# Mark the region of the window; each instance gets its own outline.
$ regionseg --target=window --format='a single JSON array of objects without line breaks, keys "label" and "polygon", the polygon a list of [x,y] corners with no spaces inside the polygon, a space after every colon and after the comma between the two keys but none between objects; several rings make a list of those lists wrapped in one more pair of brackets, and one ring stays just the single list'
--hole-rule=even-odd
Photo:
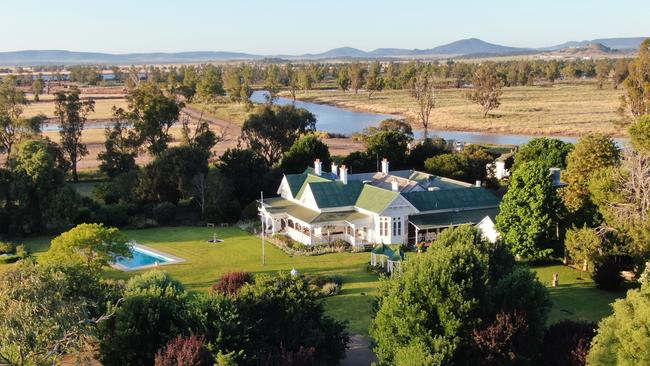
[{"label": "window", "polygon": [[389,234],[389,225],[390,217],[380,217],[380,236],[388,236]]},{"label": "window", "polygon": [[392,235],[395,236],[401,236],[402,234],[402,222],[401,218],[392,218]]}]

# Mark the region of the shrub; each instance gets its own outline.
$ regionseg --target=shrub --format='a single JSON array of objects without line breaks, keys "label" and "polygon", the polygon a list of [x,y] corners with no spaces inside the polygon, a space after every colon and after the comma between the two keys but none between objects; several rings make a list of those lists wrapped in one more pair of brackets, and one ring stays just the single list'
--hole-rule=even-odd
[{"label": "shrub", "polygon": [[17,255],[2,255],[4,256],[0,256],[0,264],[6,264],[18,262],[17,261],[21,258]]},{"label": "shrub", "polygon": [[90,223],[92,220],[92,210],[88,207],[80,207],[77,212],[74,222],[75,224]]},{"label": "shrub", "polygon": [[212,291],[219,293],[231,295],[235,295],[241,287],[245,285],[254,281],[252,274],[248,272],[230,272],[221,276],[217,282],[212,287]]},{"label": "shrub", "polygon": [[213,366],[215,361],[210,352],[205,346],[203,337],[192,336],[186,337],[179,336],[170,341],[167,345],[158,351],[155,357],[155,366],[175,366],[179,365],[188,366]]},{"label": "shrub", "polygon": [[341,286],[338,284],[334,282],[327,282],[322,286],[321,291],[321,295],[325,297],[339,294],[341,290]]},{"label": "shrub", "polygon": [[474,345],[480,353],[486,365],[497,365],[516,364],[520,363],[526,359],[526,351],[528,347],[526,334],[529,330],[529,325],[526,316],[516,310],[514,313],[501,312],[495,315],[495,319],[484,328],[479,330],[474,330],[472,334]]},{"label": "shrub", "polygon": [[152,210],[154,219],[161,225],[168,225],[174,222],[176,215],[176,207],[173,203],[167,202],[163,202],[156,205]]},{"label": "shrub", "polygon": [[596,324],[588,322],[564,320],[551,326],[550,326],[544,337],[541,357],[544,361],[544,364],[550,366],[581,366],[585,364],[591,341],[595,334]]},{"label": "shrub", "polygon": [[19,257],[20,258],[26,258],[29,254],[24,245],[22,244],[15,247],[15,255]]},{"label": "shrub", "polygon": [[9,253],[13,253],[14,249],[14,244],[10,242],[0,242],[0,254]]},{"label": "shrub", "polygon": [[623,278],[620,273],[621,269],[620,266],[613,257],[605,257],[595,263],[595,268],[592,274],[592,278],[599,289],[610,291],[614,291],[620,289],[624,279]]},{"label": "shrub", "polygon": [[126,205],[118,204],[111,204],[109,205],[105,205],[100,207],[95,214],[95,221],[98,223],[102,223],[106,226],[111,227],[121,227],[126,226],[129,222],[129,217]]}]

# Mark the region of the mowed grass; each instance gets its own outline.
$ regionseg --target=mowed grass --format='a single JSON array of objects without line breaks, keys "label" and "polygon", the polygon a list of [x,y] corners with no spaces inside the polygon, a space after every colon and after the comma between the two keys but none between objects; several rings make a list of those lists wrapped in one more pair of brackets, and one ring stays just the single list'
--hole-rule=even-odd
[{"label": "mowed grass", "polygon": [[[340,275],[344,281],[342,293],[323,300],[326,313],[337,319],[347,321],[351,334],[368,335],[374,298],[377,294],[378,277],[365,271],[365,267],[369,259],[369,253],[338,253],[307,257],[301,256],[291,257],[270,244],[266,244],[266,265],[262,265],[262,255],[261,239],[237,228],[162,227],[142,230],[123,230],[126,237],[139,243],[185,259],[184,263],[159,267],[184,283],[188,290],[194,292],[205,292],[224,273],[231,271],[247,271],[256,274],[274,274],[280,271],[289,271],[294,268],[303,274]],[[626,295],[623,291],[610,293],[597,289],[588,274],[560,265],[550,265],[533,268],[542,282],[548,287],[553,305],[548,323],[554,323],[563,319],[568,319],[597,321],[611,313],[611,302]],[[36,237],[24,241],[28,248],[38,258],[49,246],[50,237]],[[105,276],[118,279],[127,279],[144,271],[123,272],[111,268],[105,271]],[[560,287],[550,288],[553,273],[559,273]],[[207,242],[215,231],[224,243],[212,244]],[[0,265],[1,272],[13,265]]]},{"label": "mowed grass", "polygon": [[[615,136],[624,136],[625,132],[614,124],[621,119],[616,111],[623,93],[622,88],[614,89],[609,83],[602,89],[597,89],[595,81],[578,81],[574,82],[562,82],[544,86],[507,87],[503,89],[500,108],[493,111],[485,119],[479,106],[468,100],[465,95],[469,89],[437,89],[437,102],[430,119],[430,129],[481,131],[498,133],[563,135],[580,136],[586,133],[599,132]],[[367,93],[342,92],[337,90],[318,90],[298,93],[297,97],[302,100],[333,105],[351,109],[404,116],[413,121],[417,121],[417,106],[415,101],[406,90],[386,90],[375,94],[369,99]]]},{"label": "mowed grass", "polygon": [[221,120],[233,123],[241,126],[252,112],[253,113],[255,108],[250,109],[243,103],[198,102],[190,103],[189,106],[199,111],[203,111],[205,114]]}]

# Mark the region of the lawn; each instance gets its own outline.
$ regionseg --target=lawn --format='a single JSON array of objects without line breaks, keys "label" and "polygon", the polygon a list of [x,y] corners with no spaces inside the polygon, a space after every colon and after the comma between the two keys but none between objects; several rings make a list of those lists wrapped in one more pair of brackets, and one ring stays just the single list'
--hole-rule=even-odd
[{"label": "lawn", "polygon": [[[293,267],[303,274],[334,274],[342,276],[344,281],[343,290],[340,295],[324,299],[324,305],[328,314],[337,319],[348,321],[350,333],[367,335],[373,298],[377,293],[378,277],[365,271],[365,265],[369,260],[369,253],[338,253],[307,257],[301,256],[291,257],[270,244],[266,244],[266,266],[261,263],[261,240],[237,228],[164,227],[140,230],[123,230],[126,238],[187,260],[183,263],[161,267],[183,282],[189,291],[207,291],[221,274],[231,271],[247,271],[258,274],[262,273],[273,274],[279,271],[290,271]],[[535,267],[539,280],[549,287],[554,272],[559,274],[560,287],[549,289],[553,305],[549,321],[553,323],[565,318],[597,321],[611,312],[610,303],[617,298],[625,296],[624,292],[609,293],[596,289],[588,275],[568,267],[557,265]],[[50,237],[36,237],[26,241],[29,250],[37,256],[48,248]],[[108,268],[105,273],[107,277],[125,279],[140,272],[128,273]],[[215,230],[219,238],[224,239],[224,243],[214,244],[208,243]],[[10,265],[0,265],[0,271]]]}]

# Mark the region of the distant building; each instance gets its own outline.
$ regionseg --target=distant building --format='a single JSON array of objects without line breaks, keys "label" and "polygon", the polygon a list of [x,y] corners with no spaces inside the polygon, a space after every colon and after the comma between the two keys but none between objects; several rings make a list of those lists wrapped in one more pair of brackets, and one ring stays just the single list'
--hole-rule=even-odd
[{"label": "distant building", "polygon": [[495,218],[498,213],[500,201],[492,192],[482,187],[413,170],[389,171],[389,161],[383,159],[380,172],[350,174],[345,166],[333,164],[329,172],[323,171],[320,160],[316,160],[313,168],[307,168],[302,174],[285,174],[278,190],[279,197],[265,199],[259,208],[267,232],[271,234],[283,234],[306,245],[315,245],[341,239],[353,245],[380,244],[404,244],[435,240],[440,231],[446,228],[466,224],[478,225],[488,240],[496,240],[498,235],[494,227]]}]

